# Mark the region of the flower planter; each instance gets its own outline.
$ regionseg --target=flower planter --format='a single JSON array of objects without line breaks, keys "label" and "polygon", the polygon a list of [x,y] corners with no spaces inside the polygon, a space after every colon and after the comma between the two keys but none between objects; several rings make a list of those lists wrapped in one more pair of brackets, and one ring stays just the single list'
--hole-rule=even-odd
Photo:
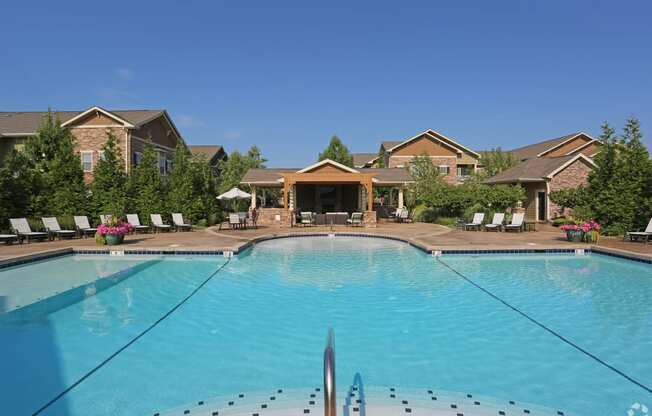
[{"label": "flower planter", "polygon": [[569,242],[582,242],[583,238],[583,232],[580,230],[570,230],[566,231],[566,237]]},{"label": "flower planter", "polygon": [[124,241],[124,235],[122,234],[108,234],[105,236],[106,242],[106,244],[110,246],[122,244]]}]

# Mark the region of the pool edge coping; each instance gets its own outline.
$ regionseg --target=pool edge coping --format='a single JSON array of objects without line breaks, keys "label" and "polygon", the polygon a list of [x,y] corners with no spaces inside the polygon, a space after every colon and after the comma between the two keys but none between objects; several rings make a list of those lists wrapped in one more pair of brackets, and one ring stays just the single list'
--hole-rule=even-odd
[{"label": "pool edge coping", "polygon": [[192,249],[164,247],[131,248],[113,247],[67,247],[42,251],[0,260],[0,270],[6,268],[72,254],[83,255],[110,255],[112,251],[123,255],[238,255],[259,243],[277,239],[311,237],[326,237],[333,235],[345,237],[370,238],[386,239],[405,243],[427,254],[444,255],[493,254],[502,254],[573,253],[577,250],[582,250],[586,253],[595,253],[644,263],[652,264],[652,255],[613,248],[594,245],[566,245],[538,247],[516,245],[512,247],[496,248],[448,248],[432,246],[428,246],[412,239],[388,234],[356,232],[343,232],[339,231],[327,232],[320,231],[311,233],[276,233],[262,235],[228,248],[211,249],[207,248]]}]

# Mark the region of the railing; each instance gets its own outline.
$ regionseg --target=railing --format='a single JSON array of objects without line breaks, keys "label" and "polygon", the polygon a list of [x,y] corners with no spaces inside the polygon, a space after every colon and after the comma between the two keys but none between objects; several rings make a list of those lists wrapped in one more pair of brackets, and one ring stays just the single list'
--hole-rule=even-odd
[{"label": "railing", "polygon": [[324,416],[336,416],[336,390],[335,361],[334,338],[334,332],[331,327],[328,332],[326,346],[324,352],[323,384],[324,394]]}]

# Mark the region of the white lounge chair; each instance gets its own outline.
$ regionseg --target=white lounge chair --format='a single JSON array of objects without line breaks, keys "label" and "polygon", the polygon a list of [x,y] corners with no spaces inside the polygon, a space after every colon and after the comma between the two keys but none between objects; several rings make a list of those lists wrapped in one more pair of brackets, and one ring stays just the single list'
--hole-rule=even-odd
[{"label": "white lounge chair", "polygon": [[240,215],[237,214],[239,213],[230,213],[229,216],[229,225],[231,229],[238,229],[242,228],[242,221]]},{"label": "white lounge chair", "polygon": [[161,230],[165,230],[169,231],[171,228],[171,226],[163,223],[162,219],[160,214],[151,214],[150,213],[151,223],[153,227],[156,232],[160,232]]},{"label": "white lounge chair", "polygon": [[127,222],[133,226],[135,232],[141,231],[146,232],[151,228],[149,227],[141,224],[139,220],[139,216],[136,214],[127,214],[126,216],[127,218]]},{"label": "white lounge chair", "polygon": [[359,212],[353,212],[350,219],[347,219],[347,224],[353,226],[362,226],[363,224],[363,214]]},{"label": "white lounge chair", "polygon": [[34,232],[32,231],[26,218],[11,218],[10,221],[11,226],[15,234],[18,235],[19,241],[26,239],[27,243],[29,243],[31,239],[43,240],[47,238],[48,234],[44,232]]},{"label": "white lounge chair", "polygon": [[183,215],[180,213],[172,213],[172,215],[173,223],[177,231],[181,230],[185,230],[192,231],[192,224],[186,223],[184,222]]},{"label": "white lounge chair", "polygon": [[478,230],[480,230],[480,228],[484,219],[485,214],[483,213],[475,213],[473,217],[472,222],[468,223],[465,224],[465,230],[473,229]]},{"label": "white lounge chair", "polygon": [[102,224],[107,225],[108,223],[112,221],[112,215],[110,214],[101,214],[99,215],[101,223]]},{"label": "white lounge chair", "polygon": [[635,241],[642,240],[647,244],[652,238],[652,218],[651,218],[645,230],[646,231],[630,231],[625,234],[624,239],[629,237],[630,241]]},{"label": "white lounge chair", "polygon": [[514,231],[521,232],[523,229],[524,213],[515,213],[512,215],[512,219],[510,224],[505,225],[505,231]]},{"label": "white lounge chair", "polygon": [[91,227],[89,222],[87,216],[74,216],[74,220],[77,230],[82,236],[95,235],[98,229]]},{"label": "white lounge chair", "polygon": [[66,238],[71,238],[75,236],[76,231],[72,230],[62,230],[60,226],[56,217],[42,217],[42,222],[47,232],[51,235],[56,235],[59,239]]},{"label": "white lounge chair", "polygon": [[484,226],[486,231],[502,231],[505,215],[504,213],[495,213],[494,215],[491,223]]},{"label": "white lounge chair", "polygon": [[18,235],[14,234],[0,234],[0,242],[3,242],[8,245],[12,244],[14,242],[19,240],[19,239]]},{"label": "white lounge chair", "polygon": [[312,226],[314,224],[314,220],[312,212],[301,212],[300,215],[301,220],[300,221],[301,225],[305,226],[306,225]]}]

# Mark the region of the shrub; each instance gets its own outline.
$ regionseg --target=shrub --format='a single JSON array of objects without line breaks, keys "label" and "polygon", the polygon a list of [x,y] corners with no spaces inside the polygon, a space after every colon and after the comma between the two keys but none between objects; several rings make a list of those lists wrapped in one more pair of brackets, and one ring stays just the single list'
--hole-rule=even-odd
[{"label": "shrub", "polygon": [[418,222],[424,222],[431,223],[435,221],[436,217],[436,212],[432,207],[428,207],[427,205],[422,203],[418,205],[413,209],[412,213],[412,217],[413,221]]}]

